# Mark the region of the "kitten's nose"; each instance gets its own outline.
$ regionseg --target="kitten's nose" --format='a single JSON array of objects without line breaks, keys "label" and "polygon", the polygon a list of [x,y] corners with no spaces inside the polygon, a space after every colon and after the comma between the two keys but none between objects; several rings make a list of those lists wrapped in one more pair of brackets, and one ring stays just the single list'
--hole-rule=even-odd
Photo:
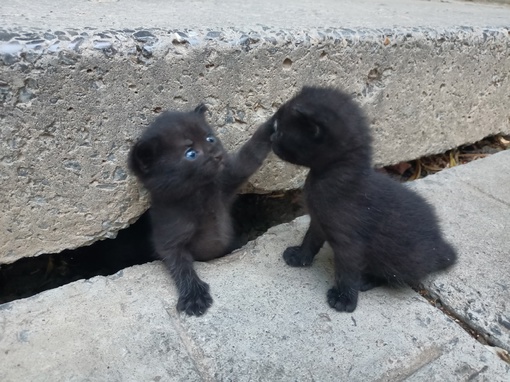
[{"label": "kitten's nose", "polygon": [[215,156],[214,154],[214,158],[217,162],[221,162],[223,158],[223,155],[221,154],[216,154]]}]

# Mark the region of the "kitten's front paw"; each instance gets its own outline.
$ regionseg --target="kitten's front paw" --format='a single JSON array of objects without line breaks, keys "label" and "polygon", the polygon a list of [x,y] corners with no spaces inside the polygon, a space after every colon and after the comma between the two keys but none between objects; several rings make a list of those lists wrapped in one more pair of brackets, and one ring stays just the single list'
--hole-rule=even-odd
[{"label": "kitten's front paw", "polygon": [[336,310],[342,312],[353,312],[357,305],[358,295],[358,291],[351,288],[340,289],[340,288],[335,287],[330,289],[327,293],[327,297],[329,305]]},{"label": "kitten's front paw", "polygon": [[184,311],[186,314],[191,315],[200,316],[205,313],[208,308],[212,305],[213,300],[209,293],[209,286],[206,282],[201,282],[201,283],[194,285],[187,293],[180,295],[178,301],[177,306],[177,310],[181,312]]},{"label": "kitten's front paw", "polygon": [[283,257],[288,266],[299,267],[307,266],[311,265],[313,261],[313,257],[311,258],[303,255],[302,251],[300,246],[292,246],[294,247],[289,247],[283,252]]}]

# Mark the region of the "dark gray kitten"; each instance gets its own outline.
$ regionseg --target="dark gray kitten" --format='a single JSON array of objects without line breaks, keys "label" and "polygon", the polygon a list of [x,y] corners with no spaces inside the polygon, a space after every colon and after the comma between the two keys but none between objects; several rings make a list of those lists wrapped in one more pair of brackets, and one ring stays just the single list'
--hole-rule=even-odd
[{"label": "dark gray kitten", "polygon": [[149,191],[151,198],[150,212],[155,250],[168,269],[176,284],[179,294],[177,309],[191,315],[202,315],[212,303],[208,285],[199,278],[193,267],[193,260],[206,261],[228,254],[233,245],[233,231],[230,213],[230,208],[238,189],[261,165],[271,148],[272,122],[261,125],[239,151],[233,155],[227,153],[206,120],[204,114],[207,108],[200,104],[193,112],[165,112],[151,124],[131,150],[129,158],[129,167]]},{"label": "dark gray kitten", "polygon": [[293,266],[309,266],[326,240],[334,250],[335,286],[326,293],[329,305],[339,311],[353,312],[357,305],[358,291],[365,291],[384,283],[416,283],[427,274],[448,267],[456,261],[456,254],[452,247],[443,239],[432,207],[419,195],[388,177],[374,171],[371,167],[371,140],[368,125],[359,107],[345,93],[329,88],[304,87],[300,93],[286,103],[276,112],[274,124],[276,131],[272,138],[274,152],[285,161],[310,168],[304,188],[306,202],[311,218],[310,226],[300,246],[287,248],[283,255],[287,264]]}]

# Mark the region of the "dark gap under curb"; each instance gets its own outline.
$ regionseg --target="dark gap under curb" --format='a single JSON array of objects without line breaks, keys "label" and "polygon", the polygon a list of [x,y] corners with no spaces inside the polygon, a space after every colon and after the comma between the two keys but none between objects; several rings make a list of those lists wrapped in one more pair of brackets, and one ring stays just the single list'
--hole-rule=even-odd
[{"label": "dark gap under curb", "polygon": [[484,332],[476,328],[442,303],[440,296],[428,290],[421,284],[417,286],[411,286],[413,290],[423,297],[433,306],[449,317],[454,322],[458,325],[472,337],[483,345],[489,346],[496,349],[495,352],[500,359],[510,364],[510,357],[508,351],[498,346],[491,337],[490,334]]},{"label": "dark gap under curb", "polygon": [[[54,254],[44,254],[34,257],[24,258],[10,264],[0,264],[0,304],[31,296],[46,290],[55,288],[77,280],[110,275],[130,266],[146,263],[157,259],[152,250],[150,240],[150,226],[146,212],[131,226],[118,232],[117,237],[96,242],[92,245]],[[301,202],[301,190],[267,194],[241,194],[233,207],[233,217],[238,238],[236,247],[238,248],[266,232],[270,227],[291,221],[305,212]],[[491,154],[509,148],[510,136],[497,135],[485,138],[478,142],[450,150],[445,153],[417,159],[378,169],[399,181],[403,182],[421,178],[449,167],[462,164]]]},{"label": "dark gap under curb", "polygon": [[[53,254],[44,254],[34,257],[23,258],[13,263],[0,265],[0,304],[23,298],[82,279],[111,275],[125,268],[153,261],[158,259],[153,250],[150,239],[150,223],[147,211],[133,224],[127,228],[119,231],[116,238],[98,241],[88,246]],[[240,194],[233,206],[232,212],[236,234],[236,249],[266,232],[270,227],[291,221],[305,213],[301,203],[301,190],[290,191],[270,194]]]},{"label": "dark gap under curb", "polygon": [[423,178],[429,175],[434,174],[447,168],[450,168],[465,164],[475,160],[483,158],[504,150],[510,149],[510,135],[496,134],[498,135],[489,136],[481,140],[474,143],[462,145],[456,148],[449,150],[444,153],[422,157],[414,160],[401,162],[396,164],[377,169],[379,171],[387,174],[398,181],[405,182]]}]

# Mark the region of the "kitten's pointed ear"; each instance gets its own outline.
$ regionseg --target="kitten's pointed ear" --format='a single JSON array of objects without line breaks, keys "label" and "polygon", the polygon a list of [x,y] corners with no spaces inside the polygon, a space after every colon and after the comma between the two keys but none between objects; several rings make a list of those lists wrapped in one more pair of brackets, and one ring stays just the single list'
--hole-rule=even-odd
[{"label": "kitten's pointed ear", "polygon": [[129,160],[129,166],[134,173],[138,175],[142,175],[148,173],[155,162],[157,158],[159,150],[159,142],[155,139],[151,139],[146,141],[141,140],[136,143],[133,147],[130,153]]},{"label": "kitten's pointed ear", "polygon": [[314,113],[305,107],[301,105],[295,105],[292,109],[294,112],[304,119],[305,119],[313,134],[313,138],[319,139],[322,135],[322,129],[320,121],[316,117]]},{"label": "kitten's pointed ear", "polygon": [[203,103],[200,103],[194,110],[195,113],[202,115],[204,115],[208,110],[207,106]]}]

